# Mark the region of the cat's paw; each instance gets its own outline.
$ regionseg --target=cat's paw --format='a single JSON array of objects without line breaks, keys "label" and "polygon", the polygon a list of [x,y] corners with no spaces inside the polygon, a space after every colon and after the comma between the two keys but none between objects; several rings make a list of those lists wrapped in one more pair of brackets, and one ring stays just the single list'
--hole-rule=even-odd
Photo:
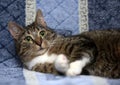
[{"label": "cat's paw", "polygon": [[66,71],[66,76],[75,76],[79,75],[82,71],[82,69],[79,63],[80,62],[74,62],[70,64],[70,68]]},{"label": "cat's paw", "polygon": [[67,73],[66,71],[66,76],[72,76],[70,77],[75,76],[76,76],[80,74],[81,72],[81,70],[75,69],[71,68],[73,69],[68,69]]},{"label": "cat's paw", "polygon": [[58,55],[56,60],[55,61],[55,67],[58,71],[63,73],[67,71],[69,67],[69,62],[66,56],[62,54]]}]

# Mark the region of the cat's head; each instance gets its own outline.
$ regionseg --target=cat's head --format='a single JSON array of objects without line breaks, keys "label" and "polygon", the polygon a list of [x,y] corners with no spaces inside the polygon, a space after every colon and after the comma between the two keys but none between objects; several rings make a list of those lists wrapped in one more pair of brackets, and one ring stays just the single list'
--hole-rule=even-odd
[{"label": "cat's head", "polygon": [[28,61],[37,56],[40,55],[44,54],[48,49],[51,45],[51,44],[58,35],[52,30],[48,28],[46,22],[44,20],[43,15],[41,11],[42,10],[38,10],[36,14],[36,17],[35,22],[30,25],[29,25],[25,27],[24,28],[20,26],[13,22],[9,22],[8,26],[9,28],[9,30],[11,34],[15,40],[16,44],[16,48],[17,52],[18,53],[20,57],[23,62]]}]

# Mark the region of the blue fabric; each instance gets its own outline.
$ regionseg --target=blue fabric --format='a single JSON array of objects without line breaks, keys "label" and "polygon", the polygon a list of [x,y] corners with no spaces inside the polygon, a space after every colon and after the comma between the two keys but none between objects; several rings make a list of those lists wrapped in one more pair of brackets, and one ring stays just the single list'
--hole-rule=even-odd
[{"label": "blue fabric", "polygon": [[99,29],[108,29],[115,28],[113,29],[118,28],[120,28],[120,0],[88,0],[88,5],[89,11],[88,9],[89,13],[89,28],[90,30]]},{"label": "blue fabric", "polygon": [[7,25],[9,21],[14,21],[24,26],[25,18],[25,0],[0,0],[0,85],[17,85],[18,81],[21,85],[24,85],[25,83],[24,77],[23,74],[21,62],[19,60],[17,55],[16,55],[14,43],[13,39],[7,29]]},{"label": "blue fabric", "polygon": [[[78,20],[79,22],[78,13],[78,0],[44,0],[46,1],[42,0],[36,0],[37,9],[41,9],[44,15],[45,19],[45,20],[50,27],[56,29],[68,30],[72,31],[73,36],[74,34],[78,34],[79,32],[79,24]],[[63,32],[65,33],[64,30]]]}]

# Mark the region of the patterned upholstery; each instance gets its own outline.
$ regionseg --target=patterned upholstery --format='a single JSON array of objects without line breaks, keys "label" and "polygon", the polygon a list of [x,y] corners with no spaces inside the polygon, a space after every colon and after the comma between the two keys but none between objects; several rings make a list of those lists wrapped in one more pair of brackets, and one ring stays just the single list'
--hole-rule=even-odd
[{"label": "patterned upholstery", "polygon": [[25,79],[23,77],[22,70],[20,61],[18,60],[18,56],[16,55],[13,39],[10,34],[8,30],[7,25],[9,21],[14,21],[24,26],[25,18],[25,0],[0,0],[0,82],[5,79],[6,81],[9,80],[15,80],[19,79],[21,80]]},{"label": "patterned upholstery", "polygon": [[103,29],[116,28],[120,28],[120,0],[88,0],[89,15],[89,28],[90,30],[99,29]]},{"label": "patterned upholstery", "polygon": [[[43,13],[45,17],[45,19],[49,27],[50,26],[52,28],[57,29],[58,32],[58,29],[67,30],[71,30],[73,35],[74,34],[80,33],[79,32],[79,26],[78,22],[79,24],[78,20],[79,22],[78,13],[78,0],[45,0],[47,1],[41,0],[36,0],[37,2],[36,1],[37,7],[37,9],[42,9]],[[63,34],[67,34],[63,31],[61,33],[63,32]]]}]

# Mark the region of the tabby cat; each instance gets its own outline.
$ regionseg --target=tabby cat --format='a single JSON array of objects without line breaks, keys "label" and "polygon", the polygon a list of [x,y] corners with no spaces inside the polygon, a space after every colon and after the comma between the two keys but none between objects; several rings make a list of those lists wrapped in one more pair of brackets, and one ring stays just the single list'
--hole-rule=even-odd
[{"label": "tabby cat", "polygon": [[69,76],[76,76],[80,74],[87,74],[105,77],[110,78],[120,78],[120,32],[116,30],[99,30],[87,32],[82,33],[78,35],[68,36],[64,37],[64,36],[58,34],[49,28],[44,20],[41,10],[38,10],[37,13],[35,21],[32,24],[25,27],[24,28],[20,26],[13,22],[9,22],[9,30],[14,39],[15,39],[16,47],[17,52],[20,57],[21,60],[27,69],[46,73],[61,74]]}]

